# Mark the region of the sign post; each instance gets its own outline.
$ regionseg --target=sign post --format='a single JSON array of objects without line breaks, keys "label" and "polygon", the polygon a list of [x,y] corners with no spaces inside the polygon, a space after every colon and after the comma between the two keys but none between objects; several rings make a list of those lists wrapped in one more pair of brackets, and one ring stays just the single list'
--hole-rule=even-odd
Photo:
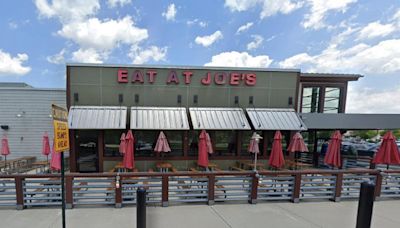
[{"label": "sign post", "polygon": [[68,113],[66,109],[52,104],[52,112],[54,131],[54,146],[55,152],[60,153],[61,161],[61,183],[62,205],[62,227],[64,228],[66,227],[65,216],[65,207],[66,209],[65,200],[65,178],[64,151],[69,149],[69,143],[68,120]]}]

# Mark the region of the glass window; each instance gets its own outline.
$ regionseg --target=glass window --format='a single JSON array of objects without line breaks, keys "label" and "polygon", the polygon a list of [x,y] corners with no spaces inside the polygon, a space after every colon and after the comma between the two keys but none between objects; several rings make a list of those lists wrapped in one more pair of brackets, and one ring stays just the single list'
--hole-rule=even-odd
[{"label": "glass window", "polygon": [[318,87],[306,87],[304,88],[303,88],[302,107],[302,112],[305,113],[313,113],[318,112],[319,108],[319,96],[320,88]]},{"label": "glass window", "polygon": [[183,156],[183,132],[181,131],[164,131],[165,134],[169,143],[170,149],[171,147],[171,152],[166,154],[167,157],[178,156]]},{"label": "glass window", "polygon": [[135,140],[135,156],[138,157],[154,157],[157,155],[155,154],[154,149],[159,132],[157,131],[136,131],[134,132]]},{"label": "glass window", "polygon": [[77,167],[79,172],[98,172],[98,133],[99,132],[95,131],[80,130],[76,132],[76,138],[77,160]]},{"label": "glass window", "polygon": [[200,131],[191,131],[189,134],[189,147],[188,156],[198,156],[198,139]]},{"label": "glass window", "polygon": [[326,87],[325,90],[324,108],[323,112],[326,113],[338,113],[339,111],[339,106],[340,92],[340,88],[328,87]]},{"label": "glass window", "polygon": [[236,132],[234,131],[210,131],[210,136],[215,149],[214,154],[217,156],[234,156],[236,151]]},{"label": "glass window", "polygon": [[105,130],[104,133],[104,156],[107,157],[120,157],[122,156],[119,152],[120,138],[123,132],[127,133],[123,130]]}]

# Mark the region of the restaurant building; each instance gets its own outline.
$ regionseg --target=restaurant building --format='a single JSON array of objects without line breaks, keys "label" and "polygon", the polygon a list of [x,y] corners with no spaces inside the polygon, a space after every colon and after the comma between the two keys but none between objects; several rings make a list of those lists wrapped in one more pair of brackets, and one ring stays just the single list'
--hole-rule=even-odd
[{"label": "restaurant building", "polygon": [[[295,132],[309,130],[299,113],[345,113],[348,82],[358,80],[362,75],[350,74],[333,74],[303,73],[296,69],[287,69],[212,67],[158,66],[129,65],[67,64],[67,106],[69,110],[69,122],[71,147],[70,154],[70,167],[72,172],[106,172],[123,159],[118,150],[121,134],[132,128],[135,139],[135,165],[141,172],[155,167],[155,163],[161,160],[167,160],[179,169],[185,170],[196,165],[197,158],[198,138],[200,130],[205,129],[210,135],[214,152],[209,158],[223,169],[235,165],[235,161],[252,159],[247,149],[252,133],[256,130],[263,138],[260,143],[260,160],[266,160],[269,154],[275,130],[280,130],[284,136],[283,147],[284,149]],[[161,155],[153,151],[160,130],[165,133],[172,151]],[[311,130],[310,142],[314,139]]]}]

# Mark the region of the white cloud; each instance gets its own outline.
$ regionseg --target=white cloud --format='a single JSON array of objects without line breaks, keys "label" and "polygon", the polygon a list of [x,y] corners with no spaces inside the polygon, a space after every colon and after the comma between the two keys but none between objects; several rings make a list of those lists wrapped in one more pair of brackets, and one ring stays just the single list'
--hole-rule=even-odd
[{"label": "white cloud", "polygon": [[306,53],[301,53],[288,58],[279,63],[280,66],[286,68],[300,67],[306,71],[317,72],[355,72],[381,74],[391,73],[400,71],[400,39],[392,39],[379,42],[379,43],[373,46],[365,44],[358,44],[346,49],[340,49],[335,45],[331,45],[320,53],[312,56]]},{"label": "white cloud", "polygon": [[159,61],[165,61],[166,59],[167,51],[167,47],[160,48],[156,46],[150,46],[149,48],[145,49],[135,46],[134,48],[134,45],[131,49],[130,53],[128,55],[133,61],[134,64],[142,64],[150,61],[151,60],[158,62]]},{"label": "white cloud", "polygon": [[52,56],[49,56],[46,58],[48,62],[55,64],[61,64],[65,62],[64,53],[65,55],[66,50],[64,47],[60,52]]},{"label": "white cloud", "polygon": [[106,58],[103,56],[108,54],[104,53],[100,53],[96,50],[92,48],[88,48],[90,49],[80,49],[72,53],[72,60],[77,62],[86,63],[103,63],[102,59]]},{"label": "white cloud", "polygon": [[240,52],[233,51],[229,52],[223,52],[212,57],[211,62],[205,64],[205,66],[216,66],[239,67],[267,67],[271,64],[273,60],[268,57],[270,56],[265,55],[253,56],[249,54],[246,52]]},{"label": "white cloud", "polygon": [[400,100],[400,84],[392,88],[379,89],[365,88],[357,88],[350,85],[348,92],[346,106],[346,112],[349,113],[400,113],[400,102],[392,102]]},{"label": "white cloud", "polygon": [[0,48],[0,76],[5,75],[23,75],[29,73],[32,69],[29,67],[21,65],[26,61],[29,59],[28,55],[24,53],[22,54],[17,54],[17,56],[16,57],[12,57],[9,53],[5,52],[3,52]]},{"label": "white cloud", "polygon": [[[148,34],[147,30],[136,27],[131,17],[127,16],[117,20],[107,20],[101,21],[97,18],[91,18],[85,21],[79,22],[75,22],[64,25],[62,29],[57,33],[63,37],[71,40],[79,45],[81,49],[85,50],[90,49],[94,49],[99,52],[108,53],[121,44],[135,45],[148,38]],[[100,55],[107,59],[107,55]]]},{"label": "white cloud", "polygon": [[107,3],[107,4],[110,8],[114,8],[118,6],[119,5],[120,7],[124,7],[123,6],[131,3],[131,0],[108,0]]},{"label": "white cloud", "polygon": [[207,47],[211,45],[218,40],[222,39],[223,37],[222,32],[218,30],[212,34],[207,36],[197,36],[195,39],[195,43],[200,45],[204,45],[202,46]]},{"label": "white cloud", "polygon": [[10,29],[17,29],[18,28],[18,24],[15,22],[12,21],[8,23]]},{"label": "white cloud", "polygon": [[247,44],[247,50],[251,50],[256,49],[261,45],[264,39],[262,36],[258,35],[252,35],[253,41]]},{"label": "white cloud", "polygon": [[197,24],[201,27],[203,28],[207,26],[207,22],[203,21],[200,20],[196,18],[197,19],[191,20],[189,20],[185,23],[189,26],[191,26]]},{"label": "white cloud", "polygon": [[370,23],[368,25],[361,29],[361,30],[358,37],[359,40],[366,39],[368,39],[378,37],[384,37],[390,34],[396,30],[395,26],[391,24],[382,24],[378,21]]},{"label": "white cloud", "polygon": [[246,23],[246,24],[239,27],[236,32],[237,35],[248,30],[249,28],[253,26],[253,22],[250,22]]},{"label": "white cloud", "polygon": [[93,15],[100,9],[100,5],[99,0],[52,0],[50,4],[48,0],[35,0],[35,4],[39,12],[39,15],[46,18],[50,18],[55,17],[59,18],[62,23],[73,21],[79,21],[84,19],[89,16]]},{"label": "white cloud", "polygon": [[324,20],[329,12],[333,11],[337,12],[341,12],[344,13],[347,9],[350,4],[357,2],[357,0],[306,0],[307,4],[310,5],[311,8],[309,13],[305,15],[302,25],[304,28],[319,29],[326,27]]},{"label": "white cloud", "polygon": [[175,19],[175,15],[176,17],[177,10],[175,6],[176,5],[172,3],[172,4],[169,5],[166,11],[162,13],[162,16],[166,18],[167,21],[174,21]]},{"label": "white cloud", "polygon": [[303,1],[293,0],[225,0],[225,7],[228,7],[232,12],[237,11],[239,12],[248,10],[257,6],[261,6],[260,18],[263,19],[274,15],[280,13],[284,14],[288,14],[299,8],[303,6]]}]

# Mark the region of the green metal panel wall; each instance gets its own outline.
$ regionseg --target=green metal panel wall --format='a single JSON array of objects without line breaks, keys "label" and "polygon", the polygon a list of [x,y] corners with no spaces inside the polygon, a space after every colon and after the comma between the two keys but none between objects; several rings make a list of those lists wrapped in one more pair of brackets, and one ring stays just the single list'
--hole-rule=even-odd
[{"label": "green metal panel wall", "polygon": [[[123,106],[178,106],[177,99],[177,95],[181,95],[182,99],[182,106],[189,107],[197,106],[202,107],[230,107],[235,106],[234,101],[234,96],[239,96],[239,107],[245,108],[249,106],[249,96],[254,96],[254,106],[259,107],[282,108],[294,107],[296,100],[296,91],[298,72],[294,71],[267,71],[247,70],[231,68],[217,69],[210,69],[205,67],[200,69],[180,68],[151,68],[129,67],[77,66],[69,66],[69,71],[70,105],[119,105],[118,98],[118,94],[123,94]],[[217,85],[213,82],[209,85],[204,85],[199,81],[209,72],[213,75],[217,72],[224,72],[228,74],[227,82],[231,72],[244,73],[255,73],[257,76],[257,82],[255,86],[247,86],[242,82],[236,86],[227,84],[223,85]],[[117,73],[118,69],[124,69],[128,70],[128,80],[131,81],[132,75],[136,70],[140,70],[143,74],[144,78],[144,83],[118,83],[117,78]],[[180,84],[166,84],[167,78],[171,70],[176,71]],[[150,85],[146,71],[150,69],[157,70],[157,75],[154,83]],[[185,84],[182,72],[189,70],[193,72],[190,84]],[[198,104],[193,104],[193,96],[198,94]],[[135,104],[134,99],[135,94],[139,94],[139,103]],[[79,102],[74,101],[74,93],[79,93]],[[288,100],[291,96],[293,100],[293,105],[289,107]]]}]

